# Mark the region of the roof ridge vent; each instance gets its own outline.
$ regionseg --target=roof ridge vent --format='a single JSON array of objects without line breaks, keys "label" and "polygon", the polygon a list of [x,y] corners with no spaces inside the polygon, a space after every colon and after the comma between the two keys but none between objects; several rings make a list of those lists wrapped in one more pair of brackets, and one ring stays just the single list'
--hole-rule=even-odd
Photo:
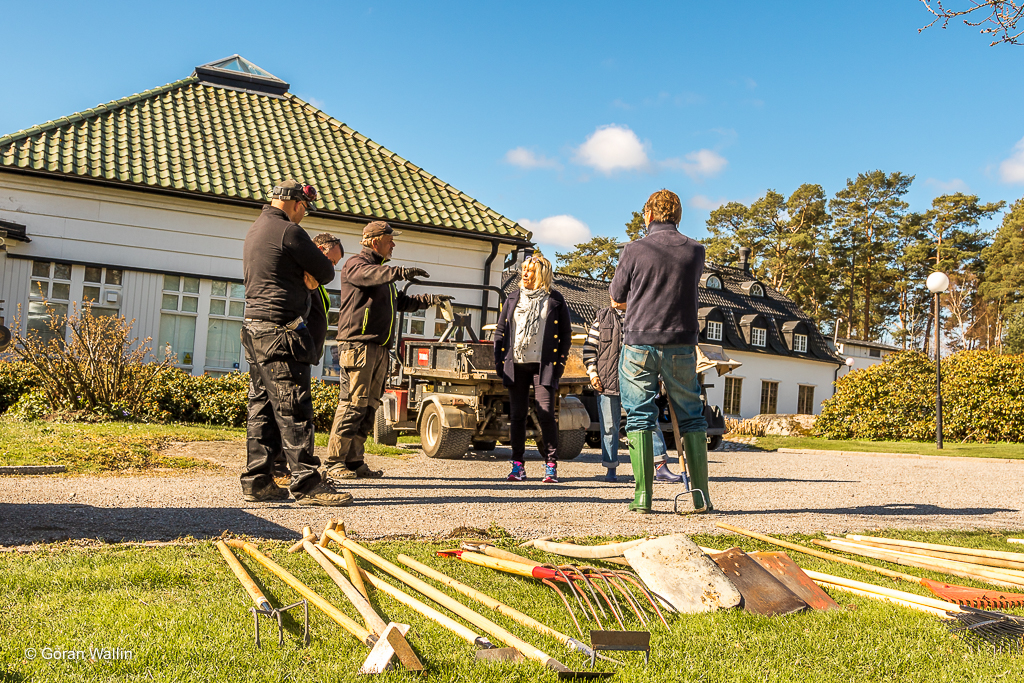
[{"label": "roof ridge vent", "polygon": [[196,67],[193,75],[199,78],[200,83],[243,90],[251,92],[268,94],[280,96],[286,94],[290,87],[288,83],[274,76],[238,54],[234,54],[228,57]]}]

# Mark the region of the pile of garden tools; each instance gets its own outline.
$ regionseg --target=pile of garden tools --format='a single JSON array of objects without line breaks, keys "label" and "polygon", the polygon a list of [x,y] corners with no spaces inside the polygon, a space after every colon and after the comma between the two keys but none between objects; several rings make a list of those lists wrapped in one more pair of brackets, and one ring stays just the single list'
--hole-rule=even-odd
[{"label": "pile of garden tools", "polygon": [[[260,617],[274,621],[283,644],[283,613],[302,605],[305,615],[303,642],[309,644],[309,604],[317,608],[370,650],[359,673],[379,674],[396,664],[415,672],[425,668],[409,639],[411,625],[384,621],[372,602],[371,587],[477,647],[477,659],[533,660],[557,672],[559,678],[587,679],[611,676],[615,671],[594,669],[599,661],[624,665],[608,652],[641,652],[649,661],[652,629],[668,629],[670,615],[702,613],[734,608],[778,619],[810,610],[831,610],[839,607],[827,591],[839,590],[936,615],[948,622],[951,631],[972,645],[1019,653],[1024,642],[1024,617],[986,609],[1024,606],[1024,594],[967,587],[933,581],[720,523],[721,528],[799,553],[846,564],[924,586],[938,597],[934,598],[801,568],[784,552],[745,552],[736,546],[723,551],[699,546],[683,534],[596,545],[561,544],[548,537],[523,543],[524,553],[570,558],[569,562],[545,562],[483,542],[468,542],[436,555],[535,581],[556,593],[579,637],[570,636],[522,611],[427,564],[402,554],[395,558],[405,569],[348,538],[344,524],[332,519],[318,536],[308,526],[289,552],[309,555],[311,568],[325,572],[360,618],[358,622],[250,543],[234,539],[217,541],[218,550],[251,599],[258,648]],[[913,567],[940,571],[1005,587],[1024,587],[1024,554],[851,535],[814,542],[829,549]],[[589,670],[574,670],[457,599],[436,585],[447,588],[589,659]],[[298,602],[276,609],[232,550],[241,550],[301,596]]]}]

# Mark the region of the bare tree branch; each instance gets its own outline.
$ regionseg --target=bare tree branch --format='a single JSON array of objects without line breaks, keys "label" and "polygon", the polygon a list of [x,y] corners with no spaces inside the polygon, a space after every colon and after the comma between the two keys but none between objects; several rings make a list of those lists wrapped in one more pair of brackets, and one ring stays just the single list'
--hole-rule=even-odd
[{"label": "bare tree branch", "polygon": [[[928,24],[918,30],[919,33],[931,27],[941,19],[944,30],[951,19],[963,18],[963,24],[974,27],[982,27],[981,34],[996,37],[989,45],[993,46],[1002,43],[1017,45],[1023,44],[1018,40],[1024,33],[1024,29],[1018,30],[1017,24],[1024,14],[1024,0],[969,0],[971,7],[957,10],[946,8],[941,0],[919,0],[935,18]],[[983,17],[976,21],[971,20],[977,17]]]}]

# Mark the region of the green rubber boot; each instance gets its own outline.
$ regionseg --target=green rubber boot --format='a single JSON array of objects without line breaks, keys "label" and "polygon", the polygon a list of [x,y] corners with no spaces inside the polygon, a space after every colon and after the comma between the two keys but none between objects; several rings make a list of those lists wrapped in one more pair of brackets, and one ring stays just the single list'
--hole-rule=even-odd
[{"label": "green rubber boot", "polygon": [[687,469],[690,480],[690,486],[694,491],[692,496],[695,509],[699,509],[706,504],[706,511],[714,511],[709,495],[708,461],[707,448],[707,437],[705,432],[689,432],[682,435]]},{"label": "green rubber boot", "polygon": [[653,493],[654,465],[653,456],[653,431],[639,431],[627,433],[630,457],[635,480],[635,496],[629,507],[630,511],[645,514],[651,512]]}]

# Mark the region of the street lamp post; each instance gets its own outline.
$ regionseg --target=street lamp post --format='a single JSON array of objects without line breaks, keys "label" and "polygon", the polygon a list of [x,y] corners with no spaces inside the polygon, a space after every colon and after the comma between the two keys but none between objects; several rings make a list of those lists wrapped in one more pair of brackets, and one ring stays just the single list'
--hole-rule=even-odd
[{"label": "street lamp post", "polygon": [[942,409],[941,386],[941,370],[940,301],[941,293],[947,290],[949,285],[949,279],[946,274],[936,271],[928,276],[926,284],[930,292],[934,294],[935,300],[935,343],[936,365],[936,443],[937,449],[943,449],[942,434]]}]

